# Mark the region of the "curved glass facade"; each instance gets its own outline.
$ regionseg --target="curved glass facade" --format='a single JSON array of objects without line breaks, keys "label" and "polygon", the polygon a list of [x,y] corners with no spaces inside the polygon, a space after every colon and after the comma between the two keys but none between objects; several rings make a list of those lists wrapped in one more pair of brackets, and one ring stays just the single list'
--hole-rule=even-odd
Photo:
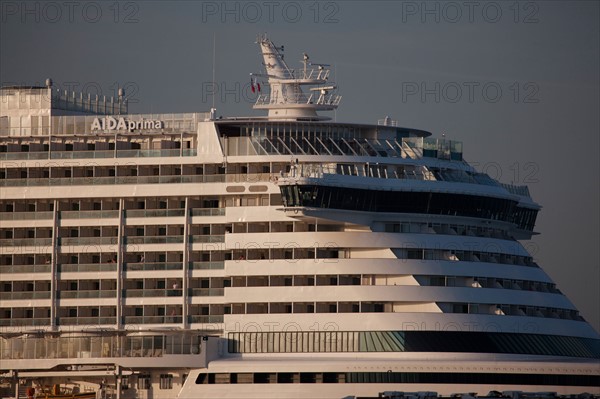
[{"label": "curved glass facade", "polygon": [[517,224],[521,229],[532,230],[534,226],[538,210],[519,207],[518,202],[513,200],[472,195],[430,192],[414,192],[373,190],[315,185],[292,185],[281,186],[281,190],[284,206],[292,207],[296,206],[339,209],[359,211],[378,212],[432,214],[462,216],[510,222]]},{"label": "curved glass facade", "polygon": [[600,359],[600,340],[588,338],[534,334],[478,332],[434,331],[336,331],[311,332],[275,332],[229,333],[228,338],[229,343],[228,348],[230,353],[258,353],[341,352],[450,352],[473,353],[495,353],[562,356]]}]

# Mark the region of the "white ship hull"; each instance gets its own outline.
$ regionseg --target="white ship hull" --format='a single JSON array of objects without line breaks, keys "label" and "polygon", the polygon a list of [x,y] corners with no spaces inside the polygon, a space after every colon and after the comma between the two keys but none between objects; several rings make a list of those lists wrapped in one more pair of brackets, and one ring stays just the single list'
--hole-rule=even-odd
[{"label": "white ship hull", "polygon": [[[600,338],[521,244],[532,237],[539,207],[525,187],[501,184],[462,160],[462,143],[429,137],[431,133],[401,126],[388,118],[377,125],[326,122],[316,111],[335,109],[341,101],[324,65],[311,66],[305,54],[302,71],[292,72],[271,40],[260,38],[266,73],[252,75],[272,91],[259,97],[255,108],[268,110],[269,117],[215,119],[215,113],[128,115],[124,99],[109,101],[57,92],[51,87],[2,88],[3,120],[0,130],[0,283],[0,396],[24,397],[29,388],[39,393],[54,388],[63,395],[91,392],[105,399],[288,398],[337,398],[376,397],[388,391],[486,394],[491,391],[554,392],[558,394],[600,393]],[[305,95],[301,86],[318,86]]]}]

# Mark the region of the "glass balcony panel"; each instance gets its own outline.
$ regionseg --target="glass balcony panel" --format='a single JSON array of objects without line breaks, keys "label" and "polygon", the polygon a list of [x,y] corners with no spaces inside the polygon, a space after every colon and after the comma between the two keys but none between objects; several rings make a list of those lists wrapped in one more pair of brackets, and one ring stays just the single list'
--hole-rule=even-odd
[{"label": "glass balcony panel", "polygon": [[154,244],[177,243],[183,243],[183,236],[135,236],[131,237],[125,237],[124,239],[127,244]]},{"label": "glass balcony panel", "polygon": [[180,262],[175,262],[171,263],[165,262],[158,262],[154,263],[126,263],[123,268],[128,271],[137,271],[158,270],[179,270],[183,269],[183,264]]},{"label": "glass balcony panel", "polygon": [[0,319],[0,326],[46,326],[50,325],[50,318],[12,318],[8,319]]},{"label": "glass balcony panel", "polygon": [[30,246],[36,246],[40,247],[47,246],[52,246],[52,238],[28,238],[26,239],[4,239],[0,240],[0,247],[7,247]]},{"label": "glass balcony panel", "polygon": [[61,246],[80,245],[116,245],[118,241],[118,237],[64,237],[59,239]]},{"label": "glass balcony panel", "polygon": [[60,272],[111,272],[117,270],[117,263],[93,263],[91,264],[60,264],[58,267]]},{"label": "glass balcony panel", "polygon": [[48,211],[46,212],[0,212],[0,220],[38,220],[53,219],[53,211]]},{"label": "glass balcony panel", "polygon": [[194,208],[196,209],[191,209],[191,216],[224,216],[225,214],[225,208]]},{"label": "glass balcony panel", "polygon": [[58,296],[62,299],[83,298],[112,298],[116,297],[116,290],[86,290],[68,291],[60,291]]},{"label": "glass balcony panel", "polygon": [[148,209],[146,210],[126,210],[126,217],[170,217],[185,216],[185,209]]},{"label": "glass balcony panel", "polygon": [[189,289],[189,295],[192,296],[223,296],[224,294],[224,289],[222,288],[193,288]]},{"label": "glass balcony panel", "polygon": [[123,297],[175,297],[182,296],[182,289],[125,289],[122,293]]},{"label": "glass balcony panel", "polygon": [[[115,158],[115,150],[106,150],[102,151],[98,150],[96,151],[55,151],[33,152],[10,152],[0,153],[0,160],[21,160],[56,159],[92,159]],[[161,157],[197,156],[197,149],[167,149],[165,150],[117,150],[117,158]]]},{"label": "glass balcony panel", "polygon": [[178,315],[173,316],[123,316],[123,324],[159,324],[178,323],[182,323],[182,316]]},{"label": "glass balcony panel", "polygon": [[111,317],[69,317],[57,318],[57,325],[61,325],[65,326],[70,325],[88,325],[90,326],[95,325],[99,325],[116,324],[116,317]]},{"label": "glass balcony panel", "polygon": [[51,272],[51,265],[47,264],[41,265],[14,265],[0,266],[0,274],[11,273],[47,273]]},{"label": "glass balcony panel", "polygon": [[188,322],[191,323],[223,323],[224,319],[224,315],[194,315],[192,316],[188,316]]},{"label": "glass balcony panel", "polygon": [[224,242],[224,236],[222,235],[195,235],[191,237],[192,242],[197,243],[219,243]]},{"label": "glass balcony panel", "polygon": [[190,269],[195,270],[217,270],[224,269],[224,263],[225,262],[222,261],[218,262],[190,262]]},{"label": "glass balcony panel", "polygon": [[19,292],[0,292],[0,300],[9,300],[38,299],[49,299],[51,295],[50,291],[23,291]]},{"label": "glass balcony panel", "polygon": [[60,214],[61,219],[77,219],[98,218],[116,218],[120,215],[118,210],[105,210],[103,211],[61,211]]}]

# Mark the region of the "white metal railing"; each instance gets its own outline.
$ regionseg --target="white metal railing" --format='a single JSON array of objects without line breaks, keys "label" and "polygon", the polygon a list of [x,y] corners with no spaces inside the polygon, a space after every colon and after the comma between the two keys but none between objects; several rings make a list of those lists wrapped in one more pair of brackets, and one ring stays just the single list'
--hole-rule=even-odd
[{"label": "white metal railing", "polygon": [[[424,165],[411,170],[395,170],[391,171],[385,166],[365,164],[334,164],[305,164],[291,165],[288,173],[282,172],[280,177],[305,178],[317,178],[321,179],[336,175],[362,177],[385,179],[401,179],[425,181],[437,181],[436,175]],[[460,180],[452,180],[458,182]]]},{"label": "white metal railing", "polygon": [[308,96],[303,93],[302,94],[292,95],[287,95],[281,98],[284,101],[280,102],[277,96],[272,97],[270,94],[263,94],[259,95],[255,103],[255,105],[263,106],[277,104],[308,104],[332,106],[338,106],[343,96],[332,93],[328,95],[320,93],[317,98],[313,92]]},{"label": "white metal railing", "polygon": [[383,119],[379,119],[377,122],[377,125],[384,126],[390,126],[397,127],[399,126],[399,122],[388,117],[387,117]]},{"label": "white metal railing", "polygon": [[500,185],[512,194],[514,194],[526,197],[531,198],[529,190],[527,186],[518,186],[510,184],[506,184],[502,183]]},{"label": "white metal railing", "polygon": [[323,81],[328,79],[330,74],[330,70],[325,68],[320,67],[318,68],[313,68],[304,70],[304,69],[301,70],[302,74],[301,75],[301,79],[306,79],[323,80]]}]

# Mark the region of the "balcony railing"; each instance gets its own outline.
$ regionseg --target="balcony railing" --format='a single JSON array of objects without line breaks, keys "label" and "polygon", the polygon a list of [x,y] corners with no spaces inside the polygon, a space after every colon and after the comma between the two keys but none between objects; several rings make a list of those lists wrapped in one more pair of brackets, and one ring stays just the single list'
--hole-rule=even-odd
[{"label": "balcony railing", "polygon": [[0,247],[9,247],[30,246],[52,246],[52,238],[18,238],[16,239],[4,239],[0,240]]},{"label": "balcony railing", "polygon": [[224,321],[224,316],[222,315],[191,315],[193,316],[188,316],[188,323],[223,323]]},{"label": "balcony railing", "polygon": [[196,243],[220,243],[224,242],[224,235],[194,235],[190,237],[191,242]]},{"label": "balcony railing", "polygon": [[118,237],[114,236],[115,237],[65,237],[59,238],[59,245],[63,246],[78,245],[116,245],[118,241]]},{"label": "balcony railing", "polygon": [[224,288],[190,288],[188,291],[188,295],[191,296],[223,296],[224,294]]},{"label": "balcony railing", "polygon": [[224,269],[224,262],[222,261],[216,261],[212,262],[190,262],[189,267],[190,265],[190,269],[195,270],[220,270]]},{"label": "balcony railing", "polygon": [[57,296],[62,299],[83,298],[115,298],[117,290],[75,290],[71,291],[63,290],[59,290]]},{"label": "balcony railing", "polygon": [[70,325],[79,325],[77,326],[85,325],[90,326],[101,325],[105,325],[116,324],[117,318],[113,316],[111,317],[61,317],[56,319],[56,324],[65,326]]},{"label": "balcony railing", "polygon": [[183,243],[184,241],[182,235],[175,235],[171,236],[135,236],[125,237],[124,240],[126,244],[154,244],[177,243]]},{"label": "balcony railing", "polygon": [[183,290],[179,289],[124,289],[122,292],[123,297],[133,298],[134,297],[178,297],[182,296]]},{"label": "balcony railing", "polygon": [[[53,159],[96,159],[115,158],[115,150],[89,150],[87,151],[55,151],[33,152],[8,152],[0,153],[0,160],[30,160]],[[163,157],[177,157],[181,156],[186,157],[198,155],[196,149],[167,149],[163,150],[116,150],[116,158],[140,158]]]},{"label": "balcony railing", "polygon": [[0,266],[0,274],[11,273],[47,273],[51,272],[51,265],[47,264],[43,264],[41,265],[14,265]]},{"label": "balcony railing", "polygon": [[145,209],[143,210],[127,210],[125,214],[126,217],[176,217],[185,216],[185,209]]},{"label": "balcony railing", "polygon": [[180,262],[175,262],[171,263],[167,262],[157,262],[155,263],[128,263],[124,264],[124,269],[127,271],[144,271],[167,270],[182,270],[184,265]]},{"label": "balcony railing", "polygon": [[[144,271],[167,270],[182,270],[184,265],[180,262],[156,262],[154,263],[126,263],[123,268],[127,271]],[[216,261],[214,262],[189,262],[189,268],[193,270],[220,270],[224,269],[224,261]]]},{"label": "balcony railing", "polygon": [[6,220],[4,221],[13,220],[45,220],[53,218],[53,211],[47,211],[37,212],[33,211],[31,212],[0,212],[0,220]]},{"label": "balcony railing", "polygon": [[144,184],[170,184],[193,183],[200,183],[225,182],[225,175],[173,175],[171,176],[116,176],[94,177],[66,177],[60,178],[38,177],[11,179],[0,179],[0,187],[47,186],[112,185],[125,184],[137,185]]},{"label": "balcony railing", "polygon": [[60,272],[112,272],[117,270],[117,263],[92,263],[90,264],[60,264],[58,267]]},{"label": "balcony railing", "polygon": [[196,209],[191,209],[191,216],[224,216],[225,214],[225,208],[194,208]]},{"label": "balcony railing", "polygon": [[172,315],[170,316],[122,316],[122,324],[159,324],[178,323],[182,323],[182,315]]},{"label": "balcony railing", "polygon": [[50,325],[50,318],[4,318],[0,320],[0,326],[9,326],[13,327],[30,326],[46,326]]},{"label": "balcony railing", "polygon": [[114,218],[119,218],[119,210],[91,210],[89,211],[60,211],[60,219],[87,219],[91,218],[95,219]]},{"label": "balcony railing", "polygon": [[50,299],[51,295],[51,291],[23,291],[19,292],[0,292],[0,300],[23,300],[44,299]]}]

